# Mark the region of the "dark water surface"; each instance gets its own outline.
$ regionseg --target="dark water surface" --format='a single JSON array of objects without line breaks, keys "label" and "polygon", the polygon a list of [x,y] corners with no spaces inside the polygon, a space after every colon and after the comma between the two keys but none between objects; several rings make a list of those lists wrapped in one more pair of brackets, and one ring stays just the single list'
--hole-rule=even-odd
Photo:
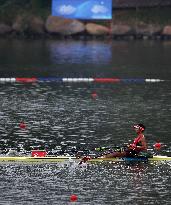
[{"label": "dark water surface", "polygon": [[[154,204],[170,204],[170,195],[171,185],[170,181],[171,167],[171,163],[165,164],[160,163],[156,164],[140,164],[136,165],[116,164],[97,164],[82,168],[78,167],[78,164],[73,163],[47,164],[1,164],[0,167],[1,172],[0,173],[1,177],[0,186],[2,190],[0,196],[1,204],[44,204],[42,205],[51,204],[67,205],[66,204],[92,205],[101,204],[99,205],[128,204],[147,204],[145,205]],[[70,203],[69,198],[74,192],[78,197],[78,203]]]},{"label": "dark water surface", "polygon": [[124,41],[112,42],[111,40],[105,41],[76,41],[68,40],[64,41],[58,40],[34,40],[4,40],[0,39],[0,75],[3,77],[9,77],[24,76],[29,77],[34,76],[41,77],[46,76],[75,77],[115,77],[125,78],[127,77],[158,78],[171,79],[170,59],[171,47],[171,42],[149,41]]},{"label": "dark water surface", "polygon": [[[50,149],[54,149],[58,146],[68,145],[89,148],[100,146],[120,145],[131,140],[135,136],[131,126],[135,123],[143,122],[147,128],[145,134],[151,149],[158,138],[166,145],[162,152],[170,154],[170,140],[171,130],[170,126],[171,110],[171,83],[167,81],[158,83],[101,84],[89,83],[64,84],[60,83],[42,83],[24,84],[0,83],[0,147],[3,153],[10,148],[29,150],[34,146],[48,147]],[[146,164],[96,164],[81,168],[74,162],[57,164],[14,164],[4,163],[0,165],[0,204],[69,204],[69,198],[71,194],[78,194],[78,201],[74,204],[103,204],[170,204],[171,183],[170,178],[171,166],[170,162]],[[26,40],[4,40],[0,39],[0,77],[100,77],[139,78],[155,78],[171,80],[171,42],[149,41],[120,41],[116,42],[108,41],[86,41]],[[19,128],[20,121],[26,122],[27,128],[23,130]],[[94,91],[98,94],[96,100],[91,96]]]}]

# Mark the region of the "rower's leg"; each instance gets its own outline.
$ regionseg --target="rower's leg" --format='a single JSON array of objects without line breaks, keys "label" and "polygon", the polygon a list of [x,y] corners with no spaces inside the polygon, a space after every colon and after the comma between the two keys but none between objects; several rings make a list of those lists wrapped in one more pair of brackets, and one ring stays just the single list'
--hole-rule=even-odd
[{"label": "rower's leg", "polygon": [[109,158],[120,157],[125,157],[126,156],[126,152],[124,151],[122,152],[115,152],[104,155],[105,158]]}]

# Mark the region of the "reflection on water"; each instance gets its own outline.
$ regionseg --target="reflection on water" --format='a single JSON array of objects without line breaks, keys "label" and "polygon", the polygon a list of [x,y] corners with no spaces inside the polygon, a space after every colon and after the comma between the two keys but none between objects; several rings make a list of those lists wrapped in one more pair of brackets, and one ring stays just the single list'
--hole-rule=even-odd
[{"label": "reflection on water", "polygon": [[68,40],[64,41],[54,40],[42,40],[38,41],[26,40],[4,40],[0,39],[0,77],[30,77],[34,76],[39,77],[55,76],[66,77],[108,77],[131,78],[148,78],[171,79],[170,58],[171,47],[169,42],[151,41],[83,41],[76,41]]},{"label": "reflection on water", "polygon": [[80,41],[76,42],[72,41],[66,42],[54,41],[48,42],[48,46],[50,50],[51,60],[54,64],[70,64],[71,67],[73,63],[74,64],[80,64],[80,62],[84,63],[85,64],[90,64],[97,66],[100,64],[107,64],[111,62],[112,55],[111,50],[111,44],[106,42],[88,41]]}]

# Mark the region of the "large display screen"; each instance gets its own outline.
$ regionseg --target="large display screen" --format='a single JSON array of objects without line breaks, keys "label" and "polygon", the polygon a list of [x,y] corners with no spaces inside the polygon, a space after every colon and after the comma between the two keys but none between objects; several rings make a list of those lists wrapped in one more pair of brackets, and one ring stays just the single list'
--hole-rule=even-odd
[{"label": "large display screen", "polygon": [[52,15],[55,16],[61,16],[66,18],[79,19],[111,19],[112,17],[112,0],[52,0]]}]

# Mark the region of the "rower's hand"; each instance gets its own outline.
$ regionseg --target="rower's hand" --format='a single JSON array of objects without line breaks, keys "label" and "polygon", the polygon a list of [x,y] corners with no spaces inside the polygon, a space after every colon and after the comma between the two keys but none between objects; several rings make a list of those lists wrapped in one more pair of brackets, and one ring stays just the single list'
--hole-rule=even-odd
[{"label": "rower's hand", "polygon": [[89,160],[91,160],[91,157],[88,156],[84,156],[79,163],[79,165],[80,165],[87,162]]},{"label": "rower's hand", "polygon": [[137,147],[133,144],[130,144],[129,143],[128,148],[133,150]]}]

